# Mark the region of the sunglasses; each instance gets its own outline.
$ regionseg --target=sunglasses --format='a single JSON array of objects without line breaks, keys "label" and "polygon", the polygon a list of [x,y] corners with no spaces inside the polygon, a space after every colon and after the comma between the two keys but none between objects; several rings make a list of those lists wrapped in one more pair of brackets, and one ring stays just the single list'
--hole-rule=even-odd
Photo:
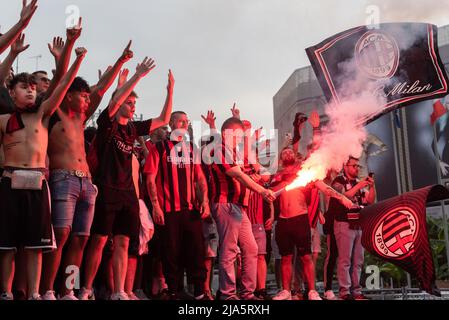
[{"label": "sunglasses", "polygon": [[358,169],[362,168],[362,166],[357,164],[352,164],[354,165],[346,165],[347,167],[351,167],[358,168]]}]

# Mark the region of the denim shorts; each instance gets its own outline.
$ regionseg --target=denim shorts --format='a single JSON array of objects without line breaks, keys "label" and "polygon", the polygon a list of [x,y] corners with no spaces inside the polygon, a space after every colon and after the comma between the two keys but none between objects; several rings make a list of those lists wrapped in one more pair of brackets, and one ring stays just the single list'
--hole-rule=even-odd
[{"label": "denim shorts", "polygon": [[53,172],[50,176],[50,187],[52,202],[52,220],[54,228],[63,228],[70,227],[72,234],[84,236],[89,236],[94,214],[95,202],[98,192],[97,187],[92,183],[91,179],[86,177],[82,178],[74,176],[64,172]]}]

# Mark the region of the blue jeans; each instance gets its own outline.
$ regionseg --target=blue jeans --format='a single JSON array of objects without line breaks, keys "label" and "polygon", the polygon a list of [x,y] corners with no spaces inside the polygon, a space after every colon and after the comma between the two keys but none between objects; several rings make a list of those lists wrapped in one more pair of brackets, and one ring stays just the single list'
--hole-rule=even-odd
[{"label": "blue jeans", "polygon": [[213,217],[217,225],[219,237],[219,287],[223,299],[236,295],[236,278],[234,265],[238,251],[238,245],[240,245],[242,257],[242,284],[243,288],[242,293],[243,298],[250,297],[253,293],[256,287],[257,273],[257,261],[258,247],[253,234],[251,223],[248,218],[239,205],[228,203],[213,203],[211,207]]},{"label": "blue jeans", "polygon": [[360,295],[362,287],[360,283],[360,279],[364,260],[364,250],[361,243],[362,230],[358,230],[350,229],[348,222],[344,222],[334,221],[334,232],[338,250],[337,267],[337,274],[339,285],[339,293],[340,297],[349,294]]},{"label": "blue jeans", "polygon": [[50,175],[50,187],[52,203],[52,220],[54,228],[71,228],[72,234],[83,236],[89,236],[94,214],[95,202],[98,191],[97,187],[92,183],[90,178],[81,178],[62,172],[57,172]]}]

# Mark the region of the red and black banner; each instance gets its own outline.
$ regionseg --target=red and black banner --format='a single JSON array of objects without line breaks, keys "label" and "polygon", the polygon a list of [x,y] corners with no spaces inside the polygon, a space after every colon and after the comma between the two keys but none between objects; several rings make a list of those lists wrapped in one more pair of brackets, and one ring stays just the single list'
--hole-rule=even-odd
[{"label": "red and black banner", "polygon": [[[345,31],[335,35],[314,46],[307,48],[306,52],[327,100],[340,103],[352,95],[360,93],[355,91],[368,89],[372,95],[381,97],[384,105],[379,106],[379,110],[365,119],[365,124],[373,121],[382,115],[397,108],[421,101],[444,96],[448,91],[448,80],[444,66],[439,56],[437,38],[437,26],[423,23],[386,23],[372,29],[362,26]],[[356,86],[350,85],[351,81],[358,82]]]},{"label": "red and black banner", "polygon": [[386,261],[396,265],[418,279],[421,288],[431,294],[441,296],[435,284],[435,271],[428,237],[426,219],[426,203],[449,198],[449,190],[440,185],[436,185],[409,192],[401,195],[369,206],[361,210],[359,223],[362,228],[362,244],[366,250]]}]

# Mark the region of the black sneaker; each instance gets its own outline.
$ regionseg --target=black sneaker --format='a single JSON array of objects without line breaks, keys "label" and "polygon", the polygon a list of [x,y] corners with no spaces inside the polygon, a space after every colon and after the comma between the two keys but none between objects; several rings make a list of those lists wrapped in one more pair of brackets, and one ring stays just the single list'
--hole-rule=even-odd
[{"label": "black sneaker", "polygon": [[26,297],[26,293],[24,291],[20,290],[19,291],[15,291],[13,294],[14,298],[14,300],[18,300],[22,301],[27,300]]},{"label": "black sneaker", "polygon": [[353,298],[355,300],[369,300],[371,299],[362,294],[358,294],[360,295],[354,295]]},{"label": "black sneaker", "polygon": [[353,297],[349,294],[347,294],[342,296],[338,299],[343,300],[353,300]]},{"label": "black sneaker", "polygon": [[254,295],[259,298],[263,300],[271,300],[272,298],[267,292],[265,288],[264,289],[258,290],[254,292]]},{"label": "black sneaker", "polygon": [[168,300],[181,300],[177,294],[175,293],[169,293],[168,296]]},{"label": "black sneaker", "polygon": [[157,300],[162,300],[167,301],[165,300],[170,300],[170,295],[168,289],[162,289],[156,297]]},{"label": "black sneaker", "polygon": [[176,300],[195,300],[195,298],[194,297],[183,290],[184,291],[180,291],[176,293],[177,298],[179,298]]},{"label": "black sneaker", "polygon": [[305,297],[300,290],[296,291],[297,290],[292,290],[291,293],[291,300],[305,300]]}]

